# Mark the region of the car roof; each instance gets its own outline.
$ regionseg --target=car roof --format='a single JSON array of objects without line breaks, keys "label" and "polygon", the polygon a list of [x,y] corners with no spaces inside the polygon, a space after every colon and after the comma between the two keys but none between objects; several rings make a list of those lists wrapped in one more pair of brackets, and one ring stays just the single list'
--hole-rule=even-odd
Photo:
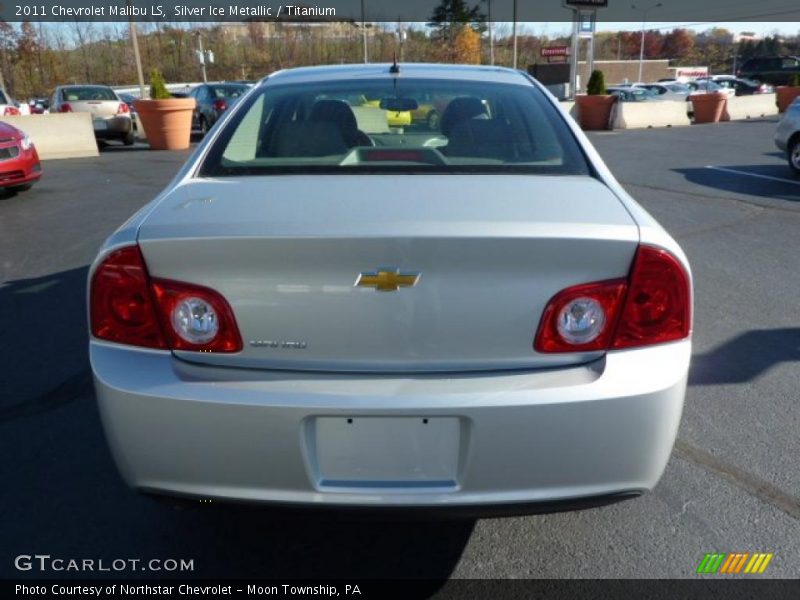
[{"label": "car roof", "polygon": [[[399,63],[399,77],[463,80],[494,83],[531,84],[524,72],[508,68],[477,65],[451,65],[420,63]],[[302,67],[279,71],[270,75],[260,82],[302,83],[327,81],[390,77],[391,63],[371,63],[369,64],[335,65],[326,66]]]}]

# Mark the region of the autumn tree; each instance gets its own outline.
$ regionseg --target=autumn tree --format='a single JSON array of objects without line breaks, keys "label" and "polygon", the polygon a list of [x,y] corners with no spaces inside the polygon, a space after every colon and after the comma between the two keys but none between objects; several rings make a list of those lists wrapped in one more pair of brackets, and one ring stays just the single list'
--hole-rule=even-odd
[{"label": "autumn tree", "polygon": [[691,53],[694,46],[694,37],[685,29],[677,28],[665,35],[662,47],[662,53],[665,58],[681,61],[687,58]]},{"label": "autumn tree", "polygon": [[463,25],[454,36],[453,51],[453,56],[454,62],[468,64],[480,64],[480,35],[471,27]]}]

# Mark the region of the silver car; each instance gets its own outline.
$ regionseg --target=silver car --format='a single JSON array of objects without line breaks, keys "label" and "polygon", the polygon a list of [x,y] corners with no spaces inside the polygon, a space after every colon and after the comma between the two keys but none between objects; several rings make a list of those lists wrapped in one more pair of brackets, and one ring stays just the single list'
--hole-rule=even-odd
[{"label": "silver car", "polygon": [[[301,68],[279,72],[260,82],[226,113],[165,190],[108,238],[89,272],[90,355],[102,421],[118,467],[128,483],[139,490],[198,498],[364,507],[507,507],[529,511],[609,502],[637,495],[656,486],[669,458],[681,417],[691,351],[692,283],[687,259],[675,241],[621,188],[581,130],[543,87],[522,71],[469,65],[369,65]],[[424,95],[447,99],[436,130],[423,123],[390,132],[385,125],[387,112],[414,111]],[[356,106],[359,97],[378,100]]]},{"label": "silver car", "polygon": [[800,175],[800,98],[797,98],[787,109],[779,123],[776,131],[775,140],[776,145],[781,151],[786,153],[789,165],[795,174]]},{"label": "silver car", "polygon": [[82,112],[91,114],[95,138],[99,140],[116,140],[128,145],[134,145],[135,137],[129,105],[120,98],[111,87],[99,85],[64,85],[56,88],[52,95],[50,103],[50,112],[68,113],[73,112]]}]

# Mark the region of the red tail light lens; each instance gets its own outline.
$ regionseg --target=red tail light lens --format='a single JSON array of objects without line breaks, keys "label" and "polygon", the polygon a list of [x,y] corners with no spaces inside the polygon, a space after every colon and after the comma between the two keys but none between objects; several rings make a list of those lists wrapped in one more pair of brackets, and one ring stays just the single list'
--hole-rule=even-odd
[{"label": "red tail light lens", "polygon": [[98,267],[93,275],[90,290],[90,309],[91,331],[96,338],[123,344],[154,348],[212,352],[239,352],[243,346],[230,306],[220,294],[208,288],[179,282],[149,278],[144,260],[138,246],[128,246],[111,253]]},{"label": "red tail light lens", "polygon": [[616,280],[579,285],[562,290],[551,299],[544,311],[534,343],[534,350],[542,353],[575,352],[626,348],[663,343],[688,337],[691,331],[691,291],[688,274],[678,260],[668,252],[651,246],[639,245],[627,280]]},{"label": "red tail light lens", "polygon": [[129,246],[111,253],[96,270],[93,276],[90,291],[90,314],[92,334],[97,338],[123,344],[156,348],[166,348],[167,344],[162,333],[148,286],[148,277],[143,259],[138,246]]},{"label": "red tail light lens", "polygon": [[72,112],[74,111],[69,103],[64,103],[59,106],[59,112],[63,113]]},{"label": "red tail light lens", "polygon": [[7,106],[4,110],[4,116],[19,116],[21,113],[19,109],[15,107],[9,106]]},{"label": "red tail light lens", "polygon": [[118,109],[117,114],[128,114],[130,113],[130,109],[128,105],[124,102],[120,102]]},{"label": "red tail light lens", "polygon": [[228,107],[227,103],[224,99],[218,99],[214,102],[213,106],[215,110],[220,111],[225,111]]},{"label": "red tail light lens", "polygon": [[199,286],[172,281],[153,279],[152,288],[158,305],[162,326],[167,336],[170,348],[181,350],[228,353],[241,351],[243,344],[230,306],[222,296],[213,290]]},{"label": "red tail light lens", "polygon": [[572,352],[602,350],[608,348],[626,287],[626,280],[614,280],[574,286],[561,291],[551,299],[545,310],[535,339],[534,348],[537,352],[551,353],[558,352]]},{"label": "red tail light lens", "polygon": [[629,278],[629,288],[612,347],[617,348],[624,348],[668,342],[688,337],[691,331],[691,291],[688,274],[678,260],[668,252],[654,247],[641,245],[638,249]]}]

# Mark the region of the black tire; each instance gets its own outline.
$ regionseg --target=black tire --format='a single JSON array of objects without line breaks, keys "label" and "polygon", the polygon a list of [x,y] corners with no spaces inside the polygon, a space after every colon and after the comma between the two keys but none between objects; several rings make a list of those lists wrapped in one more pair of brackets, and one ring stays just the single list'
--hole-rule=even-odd
[{"label": "black tire", "polygon": [[135,144],[135,136],[132,130],[123,136],[122,140],[123,144],[126,146],[131,146]]},{"label": "black tire", "polygon": [[790,167],[795,175],[800,175],[800,135],[795,135],[793,139],[790,141],[787,153],[788,162]]},{"label": "black tire", "polygon": [[200,133],[203,137],[204,136],[208,133],[209,129],[209,126],[207,121],[205,117],[201,116],[199,119],[199,125]]}]

